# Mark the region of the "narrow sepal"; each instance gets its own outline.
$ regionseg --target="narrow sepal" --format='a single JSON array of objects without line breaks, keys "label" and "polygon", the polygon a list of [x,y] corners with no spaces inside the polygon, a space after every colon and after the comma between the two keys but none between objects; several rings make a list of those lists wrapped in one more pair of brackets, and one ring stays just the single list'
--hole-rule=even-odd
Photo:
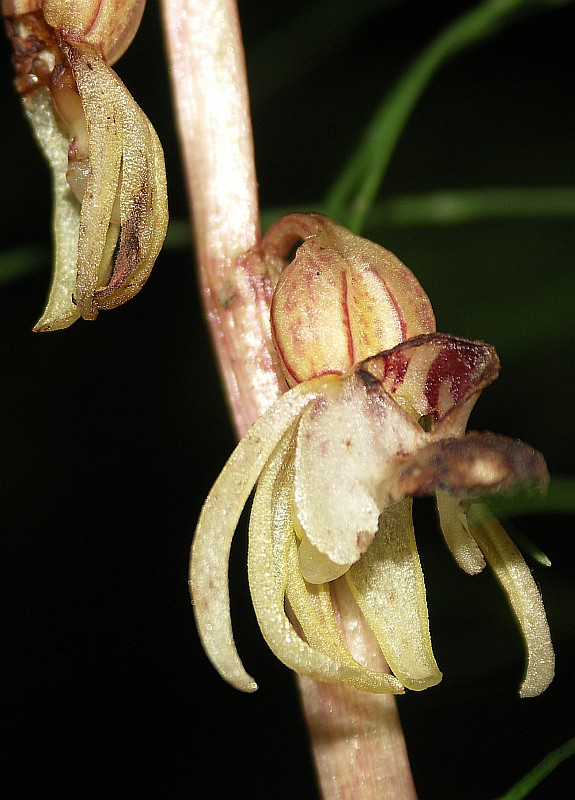
[{"label": "narrow sepal", "polygon": [[[85,46],[74,46],[62,41],[61,46],[68,60],[80,95],[88,129],[89,165],[86,188],[81,207],[75,300],[84,319],[95,319],[99,310],[117,307],[135,295],[147,279],[164,240],[168,219],[165,171],[161,146],[153,128],[120,79],[94,51]],[[119,242],[115,259],[108,232],[113,230],[116,204],[119,204]]]},{"label": "narrow sepal", "polygon": [[282,436],[308,403],[321,391],[322,382],[299,386],[282,396],[250,429],[233,452],[209,494],[200,515],[191,551],[189,583],[198,631],[208,657],[225,680],[242,691],[255,691],[257,685],[244,669],[235,646],[231,624],[228,585],[228,562],[232,539],[244,506],[260,473]]},{"label": "narrow sepal", "polygon": [[69,139],[61,130],[48,89],[41,87],[30,97],[25,100],[24,109],[33,130],[39,146],[49,165],[51,173],[54,205],[53,214],[54,248],[54,259],[52,280],[46,307],[34,328],[36,332],[66,328],[80,317],[80,312],[73,299],[76,282],[76,260],[80,214],[80,205],[70,190],[66,177],[68,165],[68,155]]},{"label": "narrow sepal", "polygon": [[470,534],[465,510],[462,506],[460,499],[439,489],[436,493],[436,498],[440,527],[446,543],[452,555],[459,567],[469,574],[478,574],[485,568],[486,562],[475,540]]},{"label": "narrow sepal", "polygon": [[519,691],[520,697],[533,697],[542,693],[549,685],[554,678],[555,658],[549,628],[541,596],[532,574],[519,551],[496,518],[482,504],[475,504],[468,510],[468,521],[471,534],[475,539],[506,594],[523,636],[526,653],[526,669]]}]

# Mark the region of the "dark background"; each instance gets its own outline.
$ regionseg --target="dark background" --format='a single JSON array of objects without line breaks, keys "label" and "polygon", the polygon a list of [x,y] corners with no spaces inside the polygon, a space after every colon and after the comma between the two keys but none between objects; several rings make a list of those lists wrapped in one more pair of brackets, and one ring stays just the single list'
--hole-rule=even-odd
[{"label": "dark background", "polygon": [[[55,334],[30,333],[42,309],[49,280],[50,196],[47,170],[33,143],[12,88],[8,45],[0,42],[1,79],[0,242],[2,251],[29,244],[47,248],[41,270],[4,286],[0,292],[1,362],[3,685],[3,796],[14,799],[187,798],[206,791],[210,797],[317,798],[293,676],[273,659],[260,638],[246,591],[243,528],[232,554],[232,603],[239,650],[261,691],[245,697],[222,682],[206,660],[197,639],[187,591],[187,560],[194,525],[202,501],[234,443],[198,301],[190,250],[164,250],[142,294],[122,308]],[[522,668],[522,644],[500,592],[488,574],[472,579],[458,572],[438,537],[430,504],[417,508],[417,532],[426,578],[435,652],[445,676],[440,687],[398,699],[421,800],[495,799],[548,752],[573,735],[574,611],[572,518],[557,514],[526,516],[513,521],[550,555],[553,569],[533,568],[543,593],[557,650],[557,678],[542,698],[520,701],[516,694]],[[433,300],[439,329],[493,342],[504,364],[501,379],[482,396],[471,425],[526,439],[545,453],[553,476],[573,473],[573,218],[482,221],[455,226],[387,227],[371,234],[410,265]],[[575,5],[526,18],[445,66],[425,93],[403,135],[385,182],[385,195],[470,187],[574,185],[575,181],[573,40]],[[272,49],[278,68],[263,44],[309,2],[240,2],[253,95],[253,116],[262,206],[308,205],[320,199],[345,163],[378,101],[431,37],[470,3],[414,0],[379,5],[329,53],[301,73],[297,40]],[[157,129],[166,151],[172,218],[187,215],[156,2],[149,2],[140,33],[116,68]],[[571,798],[573,759],[540,785],[531,798]],[[331,14],[310,35],[321,37],[347,8],[334,0]]]}]

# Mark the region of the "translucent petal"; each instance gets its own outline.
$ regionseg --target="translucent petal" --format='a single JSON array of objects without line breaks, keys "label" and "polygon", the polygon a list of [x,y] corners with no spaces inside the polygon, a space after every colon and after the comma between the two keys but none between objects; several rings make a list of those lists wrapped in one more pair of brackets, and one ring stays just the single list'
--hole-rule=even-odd
[{"label": "translucent petal", "polygon": [[392,671],[407,688],[421,690],[438,683],[442,676],[437,666],[431,646],[424,580],[416,547],[411,514],[411,500],[406,499],[382,511],[378,533],[370,547],[358,563],[353,565],[346,576],[353,594],[363,614],[374,633]]},{"label": "translucent petal", "polygon": [[190,566],[190,586],[198,630],[208,657],[225,680],[244,692],[257,689],[255,682],[245,671],[235,648],[231,625],[227,574],[229,554],[232,540],[241,513],[261,470],[284,433],[299,415],[304,407],[318,395],[325,383],[323,379],[298,386],[283,395],[250,429],[233,452],[209,494],[201,513],[192,547]]},{"label": "translucent petal", "polygon": [[[299,574],[295,535],[291,519],[291,506],[293,471],[288,467],[294,446],[295,426],[286,433],[262,472],[254,498],[250,523],[248,557],[248,577],[255,611],[263,636],[276,657],[294,671],[318,680],[330,682],[345,681],[364,691],[398,693],[403,691],[401,684],[390,675],[371,672],[355,662],[334,633],[334,625],[325,626],[324,616],[306,594],[305,586]],[[302,614],[302,624],[312,641],[304,641],[298,634],[285,613],[285,595],[289,584],[291,589],[290,595],[295,607]]]},{"label": "translucent petal", "polygon": [[470,534],[465,513],[459,498],[439,490],[436,493],[437,506],[441,530],[447,545],[458,565],[462,569],[469,574],[477,574],[483,570],[486,562],[475,540]]},{"label": "translucent petal", "polygon": [[554,676],[554,653],[544,606],[536,584],[528,567],[519,551],[496,518],[483,505],[477,504],[470,507],[468,514],[468,521],[471,534],[476,540],[486,559],[504,590],[520,626],[524,641],[527,656],[526,669],[519,693],[521,697],[531,697],[539,695],[548,687]]}]

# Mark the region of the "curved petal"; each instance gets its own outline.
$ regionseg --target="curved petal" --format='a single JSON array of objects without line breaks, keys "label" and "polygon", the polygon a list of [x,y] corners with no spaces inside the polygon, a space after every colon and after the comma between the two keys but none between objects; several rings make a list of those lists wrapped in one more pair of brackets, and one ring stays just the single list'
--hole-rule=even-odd
[{"label": "curved petal", "polygon": [[49,92],[44,88],[38,88],[24,105],[24,109],[28,117],[39,145],[50,166],[52,176],[54,246],[55,251],[52,282],[47,303],[42,315],[33,329],[37,332],[61,329],[67,327],[80,317],[80,313],[73,299],[76,283],[76,266],[80,208],[79,204],[70,191],[67,179],[69,139],[61,130]]},{"label": "curved petal", "polygon": [[282,436],[310,401],[317,397],[325,383],[325,378],[306,384],[302,384],[282,396],[250,429],[235,449],[210,492],[201,512],[192,547],[190,565],[190,587],[198,631],[208,657],[225,680],[240,690],[253,692],[257,687],[254,681],[245,671],[235,648],[231,625],[227,574],[229,554],[233,536],[243,508],[262,469]]},{"label": "curved petal", "polygon": [[424,579],[416,546],[411,515],[411,501],[406,499],[383,511],[380,519],[379,530],[372,544],[358,563],[353,565],[346,576],[353,595],[375,636],[392,671],[407,688],[421,690],[439,683],[442,677],[433,654],[429,629]]},{"label": "curved petal", "polygon": [[340,680],[345,681],[359,690],[375,693],[389,693],[398,694],[404,692],[404,687],[395,677],[387,673],[373,671],[359,664],[353,657],[347,648],[336,625],[329,584],[307,584],[303,578],[299,568],[299,559],[293,537],[288,556],[288,578],[286,597],[307,640],[310,645],[336,661],[340,664]]},{"label": "curved petal", "polygon": [[113,209],[120,181],[123,133],[121,111],[117,106],[117,92],[112,70],[89,48],[74,46],[62,42],[61,47],[70,65],[80,95],[88,129],[89,163],[85,193],[82,201],[77,259],[77,280],[75,298],[82,316],[86,319],[94,319],[98,312],[93,306],[93,294],[98,286],[107,283],[112,270],[110,248],[106,246]]},{"label": "curved petal", "polygon": [[[253,604],[264,639],[278,659],[294,671],[317,680],[331,682],[345,681],[363,691],[400,693],[404,690],[400,683],[390,675],[371,672],[355,662],[335,632],[335,624],[326,624],[319,603],[315,605],[307,594],[299,569],[296,548],[296,539],[291,516],[291,504],[293,473],[289,463],[295,446],[295,424],[283,437],[261,474],[255,494],[250,521],[248,557],[248,575]],[[298,634],[285,613],[286,589],[289,593],[294,610],[308,641],[304,641]]]},{"label": "curved petal", "polygon": [[[88,130],[89,152],[89,169],[84,197],[82,201],[78,247],[76,301],[83,317],[87,319],[95,319],[100,309],[116,307],[135,295],[147,279],[164,240],[168,218],[165,171],[162,148],[151,124],[114,71],[91,48],[62,41],[61,46],[70,64],[82,102]],[[117,231],[111,223],[117,198],[120,206],[120,239],[115,261],[113,255]]]},{"label": "curved petal", "polygon": [[524,641],[527,657],[525,674],[519,691],[520,697],[532,697],[541,694],[550,684],[554,676],[554,653],[548,624],[541,596],[531,573],[519,551],[498,521],[484,506],[477,504],[470,507],[467,515],[471,534],[475,539],[506,594],[519,624]]},{"label": "curved petal", "polygon": [[[350,567],[351,563],[338,564],[331,560],[329,556],[322,552],[312,544],[306,534],[302,533],[298,550],[298,560],[299,568],[306,581],[312,584],[319,585],[333,581],[342,576]],[[296,520],[297,527],[299,527]]]},{"label": "curved petal", "polygon": [[460,499],[438,489],[436,493],[437,507],[441,530],[446,543],[458,566],[469,574],[478,574],[484,569],[486,562],[475,540],[470,534],[465,511],[461,504]]},{"label": "curved petal", "polygon": [[112,277],[107,286],[96,290],[94,299],[99,310],[117,307],[135,295],[146,281],[164,242],[168,221],[167,191],[163,151],[158,137],[152,125],[115,74],[118,88],[117,95],[123,111],[123,142],[120,193],[120,216],[121,232]]}]

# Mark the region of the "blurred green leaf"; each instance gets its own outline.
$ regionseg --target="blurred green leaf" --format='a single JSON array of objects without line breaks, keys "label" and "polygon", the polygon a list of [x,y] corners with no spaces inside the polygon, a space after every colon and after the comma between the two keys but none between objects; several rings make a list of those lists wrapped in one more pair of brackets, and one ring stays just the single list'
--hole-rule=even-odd
[{"label": "blurred green leaf", "polygon": [[[436,192],[393,197],[375,204],[366,217],[365,226],[372,233],[382,226],[393,227],[452,225],[488,220],[524,218],[538,218],[542,219],[575,217],[575,187],[523,187],[517,188],[495,187],[451,191],[447,190]],[[262,227],[265,230],[282,215],[296,211],[305,212],[330,213],[326,203],[319,201],[317,203],[263,210],[261,215]]]},{"label": "blurred green leaf", "polygon": [[374,205],[365,220],[365,226],[371,230],[382,224],[399,226],[418,225],[452,225],[483,220],[519,218],[555,218],[575,216],[575,187],[556,187],[542,188],[536,187],[514,188],[497,187],[436,192],[395,197]]},{"label": "blurred green leaf", "polygon": [[50,253],[48,248],[43,246],[33,246],[31,245],[14,248],[0,254],[0,285],[7,284],[11,282],[28,276],[50,266]]},{"label": "blurred green leaf", "polygon": [[524,493],[513,496],[503,496],[490,498],[487,502],[493,513],[500,519],[526,514],[541,513],[575,513],[575,478],[565,477],[552,477],[546,494],[532,493]]},{"label": "blurred green leaf", "polygon": [[511,789],[505,794],[501,796],[498,800],[522,800],[529,795],[534,788],[545,778],[550,774],[564,761],[575,754],[575,736],[550,753],[535,767]]},{"label": "blurred green leaf", "polygon": [[441,32],[410,66],[393,89],[380,105],[368,126],[359,145],[326,197],[325,206],[329,215],[339,219],[351,229],[359,233],[375,200],[395,146],[410,115],[422,93],[440,66],[460,52],[481,40],[493,35],[518,18],[518,12],[538,9],[543,10],[557,7],[558,3],[551,0],[487,0],[457,19]]},{"label": "blurred green leaf", "polygon": [[333,0],[318,0],[306,4],[297,16],[281,20],[281,25],[257,44],[248,55],[250,95],[254,103],[282,89],[312,71],[314,66],[348,40],[350,36],[376,11],[396,4],[401,0],[356,0],[352,3],[339,3],[335,9]]}]

